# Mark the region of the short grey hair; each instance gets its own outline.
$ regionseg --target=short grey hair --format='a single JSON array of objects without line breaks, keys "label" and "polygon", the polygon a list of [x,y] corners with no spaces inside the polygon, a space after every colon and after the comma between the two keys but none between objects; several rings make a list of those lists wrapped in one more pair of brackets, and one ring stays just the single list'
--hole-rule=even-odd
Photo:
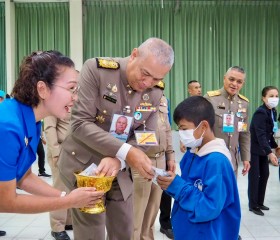
[{"label": "short grey hair", "polygon": [[172,47],[167,43],[163,40],[158,38],[149,38],[138,47],[138,49],[140,56],[145,56],[149,53],[150,53],[157,58],[157,59],[161,65],[167,65],[171,67],[173,65],[174,61],[174,52]]},{"label": "short grey hair", "polygon": [[233,70],[244,74],[246,78],[246,73],[243,67],[237,66],[233,66],[229,68],[226,73],[227,74],[231,71]]}]

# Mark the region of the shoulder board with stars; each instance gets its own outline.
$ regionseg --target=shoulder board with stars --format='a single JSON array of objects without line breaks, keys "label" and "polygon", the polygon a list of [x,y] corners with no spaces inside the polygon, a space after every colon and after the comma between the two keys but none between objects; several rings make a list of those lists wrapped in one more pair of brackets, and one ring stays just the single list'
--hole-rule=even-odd
[{"label": "shoulder board with stars", "polygon": [[162,90],[166,89],[165,88],[165,83],[163,81],[159,81],[159,83],[154,87],[157,87],[161,89]]},{"label": "shoulder board with stars", "polygon": [[221,91],[220,90],[216,90],[214,91],[209,91],[206,93],[210,96],[208,97],[212,97],[221,95]]},{"label": "shoulder board with stars", "polygon": [[120,68],[120,64],[117,62],[113,60],[98,58],[96,58],[97,66],[99,68],[112,69],[116,70]]},{"label": "shoulder board with stars", "polygon": [[249,99],[244,96],[240,94],[238,94],[239,97],[244,100],[248,102],[249,102]]}]

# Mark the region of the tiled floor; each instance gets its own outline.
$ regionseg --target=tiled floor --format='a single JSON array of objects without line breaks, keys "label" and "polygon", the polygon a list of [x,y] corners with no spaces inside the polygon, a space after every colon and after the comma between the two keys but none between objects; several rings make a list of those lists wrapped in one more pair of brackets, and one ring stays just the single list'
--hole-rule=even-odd
[{"label": "tiled floor", "polygon": [[[242,220],[240,232],[243,240],[280,240],[280,185],[278,177],[278,167],[270,166],[270,174],[265,201],[265,205],[269,206],[270,210],[265,212],[265,216],[258,216],[248,211],[247,190],[247,176],[244,177],[239,173],[238,182],[239,190],[242,208]],[[0,237],[0,240],[8,239],[9,240],[48,240],[53,239],[50,234],[49,218],[48,213],[38,214],[8,214],[0,213],[0,229],[6,231],[7,235],[4,237]],[[155,240],[167,240],[167,238],[159,232],[159,224],[157,219],[155,229]],[[180,160],[181,158],[178,147],[177,133],[174,132],[174,146],[177,154],[175,159]],[[35,163],[32,170],[37,173],[37,166]],[[72,231],[68,231],[69,236],[74,240]],[[51,179],[47,178],[43,178],[48,182],[51,183]],[[47,164],[47,172],[51,173]],[[239,169],[241,171],[241,165]]]}]

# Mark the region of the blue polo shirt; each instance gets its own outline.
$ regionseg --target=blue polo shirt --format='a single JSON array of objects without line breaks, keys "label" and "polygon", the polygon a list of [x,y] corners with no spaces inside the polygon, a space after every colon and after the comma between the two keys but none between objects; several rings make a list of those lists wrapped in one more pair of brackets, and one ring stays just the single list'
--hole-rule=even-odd
[{"label": "blue polo shirt", "polygon": [[0,181],[9,181],[15,179],[19,181],[31,166],[36,159],[36,153],[41,131],[41,120],[36,124],[34,113],[32,107],[25,105],[14,99],[8,99],[1,103],[0,104],[0,174]]}]

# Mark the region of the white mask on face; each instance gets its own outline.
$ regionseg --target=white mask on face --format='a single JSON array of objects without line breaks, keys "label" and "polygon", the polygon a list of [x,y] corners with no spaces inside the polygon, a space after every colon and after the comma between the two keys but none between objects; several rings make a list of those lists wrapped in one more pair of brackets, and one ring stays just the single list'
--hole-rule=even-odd
[{"label": "white mask on face", "polygon": [[196,129],[198,128],[201,123],[194,129],[184,130],[179,130],[180,141],[184,144],[184,146],[188,147],[189,148],[196,148],[200,146],[201,146],[203,138],[204,132],[206,131],[204,131],[199,139],[196,139],[193,134]]},{"label": "white mask on face", "polygon": [[278,106],[279,100],[279,98],[277,97],[271,97],[269,98],[268,99],[267,105],[271,108],[274,108]]}]

